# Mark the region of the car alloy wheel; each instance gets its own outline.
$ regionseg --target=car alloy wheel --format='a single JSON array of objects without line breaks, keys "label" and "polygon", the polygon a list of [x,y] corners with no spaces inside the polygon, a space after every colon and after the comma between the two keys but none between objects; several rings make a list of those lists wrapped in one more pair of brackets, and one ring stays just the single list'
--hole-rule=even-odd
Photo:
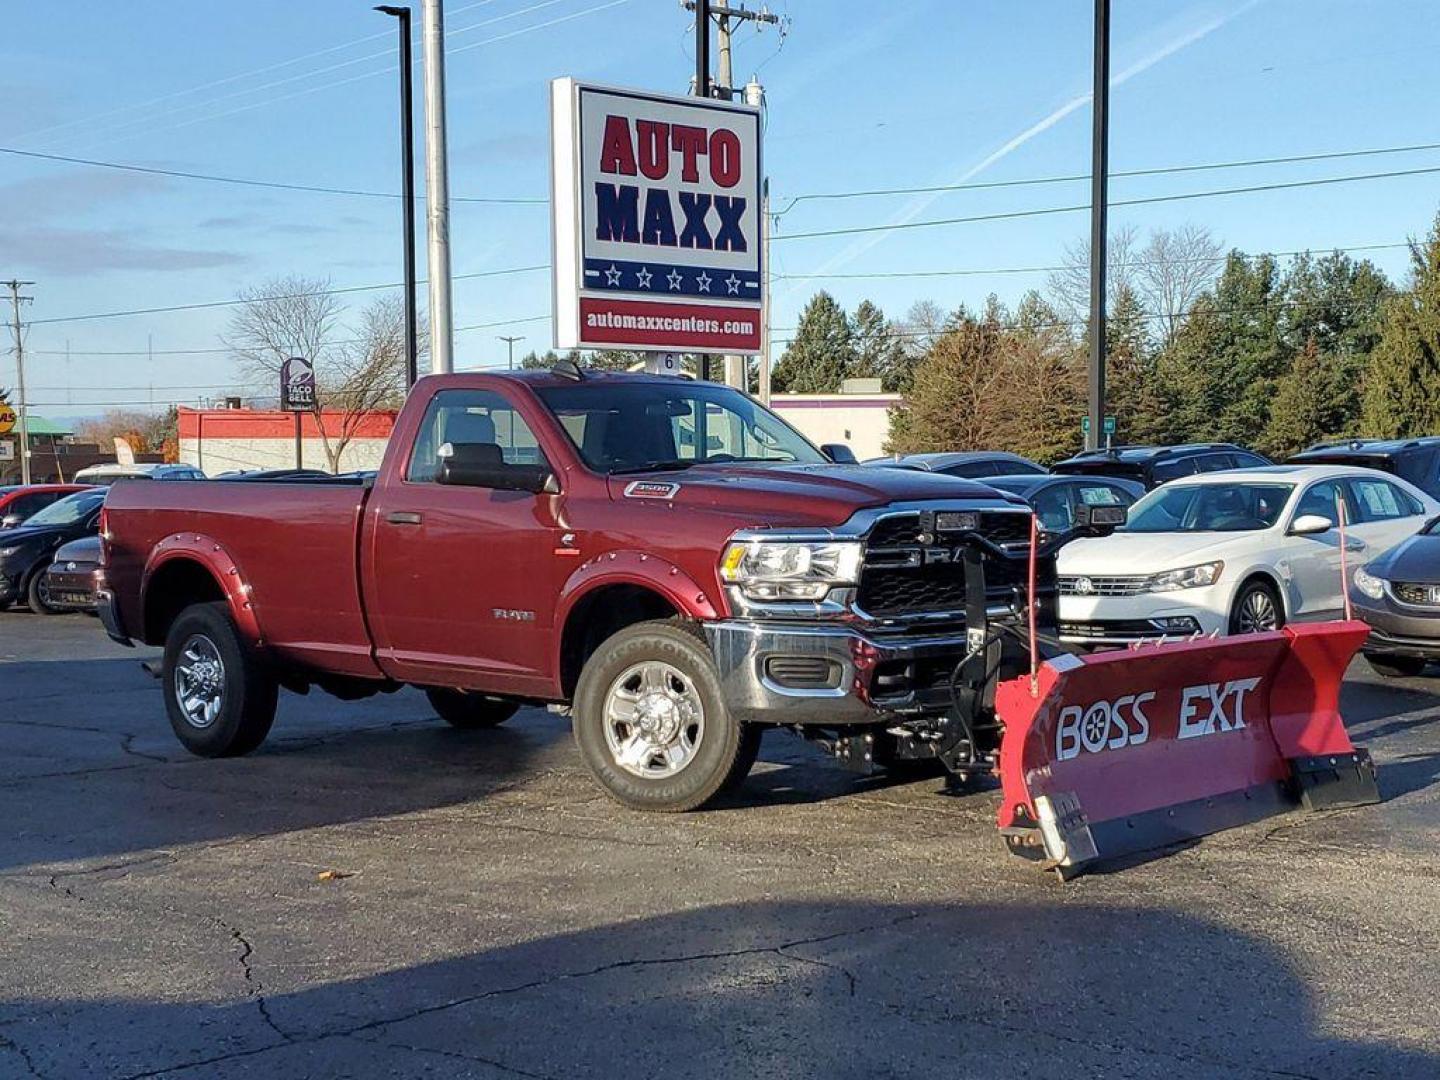
[{"label": "car alloy wheel", "polygon": [[194,634],[182,646],[174,674],[174,695],[181,712],[192,727],[203,730],[214,724],[224,704],[225,667],[218,648],[210,638],[202,634]]},{"label": "car alloy wheel", "polygon": [[679,669],[664,661],[652,660],[631,665],[611,683],[604,701],[604,732],[606,744],[616,764],[633,775],[653,780],[670,778],[682,771],[691,761],[704,733],[704,709],[698,689]]},{"label": "car alloy wheel", "polygon": [[1280,627],[1279,615],[1274,599],[1268,591],[1262,588],[1254,588],[1243,597],[1238,612],[1238,628],[1240,633],[1255,633],[1273,631]]}]

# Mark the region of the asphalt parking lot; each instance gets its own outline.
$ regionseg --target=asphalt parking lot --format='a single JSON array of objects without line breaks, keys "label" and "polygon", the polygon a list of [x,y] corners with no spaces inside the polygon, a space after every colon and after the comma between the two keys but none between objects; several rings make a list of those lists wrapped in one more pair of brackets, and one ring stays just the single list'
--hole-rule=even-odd
[{"label": "asphalt parking lot", "polygon": [[676,817],[638,815],[611,804],[584,777],[563,720],[532,710],[491,733],[448,730],[412,692],[355,704],[285,694],[271,741],[248,759],[202,762],[178,748],[139,652],[113,646],[85,616],[38,618],[21,611],[0,615],[0,973],[0,1077],[508,1077],[1426,1077],[1440,1076],[1440,679],[1382,683],[1358,662],[1344,695],[1353,734],[1380,762],[1383,806],[1273,819],[1120,871],[1061,884],[1005,854],[993,829],[993,794],[943,797],[938,779],[902,784],[854,779],[785,736],[768,736],[761,763],[742,795],[718,810]]}]

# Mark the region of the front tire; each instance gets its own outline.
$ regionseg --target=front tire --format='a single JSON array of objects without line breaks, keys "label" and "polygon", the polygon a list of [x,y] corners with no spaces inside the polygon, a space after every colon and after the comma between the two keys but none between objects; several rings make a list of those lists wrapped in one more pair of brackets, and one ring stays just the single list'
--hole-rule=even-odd
[{"label": "front tire", "polygon": [[516,702],[450,688],[429,688],[424,692],[437,715],[452,727],[462,730],[476,730],[496,727],[514,715],[520,705]]},{"label": "front tire", "polygon": [[31,613],[39,615],[57,615],[61,613],[60,609],[52,606],[49,601],[49,592],[45,577],[49,566],[43,566],[33,572],[27,587],[27,602]]},{"label": "front tire", "polygon": [[1366,659],[1372,668],[1383,677],[1390,678],[1412,677],[1420,675],[1427,665],[1427,661],[1418,657],[1396,656],[1385,656],[1366,653]]},{"label": "front tire", "polygon": [[1229,634],[1234,635],[1266,632],[1281,629],[1285,624],[1284,610],[1278,594],[1273,586],[1262,580],[1252,580],[1244,584],[1235,599],[1229,619]]},{"label": "front tire", "polygon": [[573,706],[573,732],[582,757],[593,777],[614,800],[634,809],[663,812],[684,812],[703,806],[730,784],[738,783],[748,768],[741,769],[746,740],[742,726],[730,715],[721,691],[713,658],[700,632],[686,623],[670,620],[645,622],[628,627],[602,642],[586,663],[579,678]]},{"label": "front tire", "polygon": [[278,702],[278,683],[239,635],[224,603],[195,604],[184,609],[172,624],[166,638],[162,677],[167,713],[176,736],[189,751],[201,757],[224,757],[244,755],[262,744],[273,723]]}]

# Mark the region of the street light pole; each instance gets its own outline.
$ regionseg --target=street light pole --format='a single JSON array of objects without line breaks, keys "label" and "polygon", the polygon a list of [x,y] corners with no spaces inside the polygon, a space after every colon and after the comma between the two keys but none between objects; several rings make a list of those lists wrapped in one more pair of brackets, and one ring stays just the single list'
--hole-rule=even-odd
[{"label": "street light pole", "polygon": [[12,329],[17,373],[19,450],[21,462],[21,483],[28,486],[31,482],[31,462],[27,413],[28,409],[24,365],[24,331],[20,313],[21,304],[34,299],[20,294],[21,289],[35,282],[12,280],[4,283],[11,296],[13,318]]},{"label": "street light pole", "polygon": [[1105,410],[1106,371],[1107,199],[1108,159],[1110,0],[1095,0],[1093,117],[1092,138],[1092,190],[1090,260],[1089,375],[1088,411],[1089,429],[1085,436],[1085,449],[1097,449],[1101,444]]},{"label": "street light pole", "polygon": [[449,223],[448,172],[446,140],[443,12],[441,0],[422,0],[422,46],[424,73],[428,277],[431,366],[432,373],[445,374],[453,372],[453,336]]},{"label": "street light pole", "polygon": [[513,356],[514,343],[525,340],[525,336],[508,336],[500,335],[497,339],[507,343],[508,351],[508,361],[507,368],[512,371],[514,367]]},{"label": "street light pole", "polygon": [[404,270],[406,376],[407,387],[413,386],[418,377],[417,304],[413,130],[413,111],[411,11],[409,7],[381,5],[374,9],[398,19],[399,40],[402,179],[402,207]]}]

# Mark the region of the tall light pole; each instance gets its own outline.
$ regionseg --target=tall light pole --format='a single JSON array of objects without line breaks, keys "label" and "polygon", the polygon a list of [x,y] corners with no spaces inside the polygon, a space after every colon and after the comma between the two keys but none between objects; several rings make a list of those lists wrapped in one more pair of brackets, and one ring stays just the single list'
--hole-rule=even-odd
[{"label": "tall light pole", "polygon": [[513,349],[515,343],[525,340],[525,336],[506,336],[502,335],[497,338],[506,343],[508,348],[508,361],[507,368],[512,371],[514,367]]},{"label": "tall light pole", "polygon": [[453,373],[453,335],[449,222],[448,173],[446,143],[443,10],[441,0],[422,0],[422,56],[424,67],[425,133],[427,205],[427,236],[431,369],[433,373]]},{"label": "tall light pole", "polygon": [[408,387],[414,384],[418,376],[416,257],[415,248],[415,219],[413,115],[411,8],[402,6],[380,5],[374,9],[398,19],[400,76],[400,128],[402,167],[402,213],[404,270],[406,378]]},{"label": "tall light pole", "polygon": [[1110,0],[1095,0],[1094,21],[1094,69],[1092,147],[1092,205],[1091,222],[1088,411],[1089,426],[1085,439],[1086,449],[1095,449],[1102,445],[1105,408],[1106,374],[1107,195],[1108,161]]},{"label": "tall light pole", "polygon": [[12,280],[3,284],[10,290],[13,316],[12,329],[17,372],[19,449],[21,461],[21,483],[28,486],[31,482],[31,468],[26,389],[24,367],[24,336],[20,313],[20,305],[34,298],[20,295],[20,289],[35,282]]}]

